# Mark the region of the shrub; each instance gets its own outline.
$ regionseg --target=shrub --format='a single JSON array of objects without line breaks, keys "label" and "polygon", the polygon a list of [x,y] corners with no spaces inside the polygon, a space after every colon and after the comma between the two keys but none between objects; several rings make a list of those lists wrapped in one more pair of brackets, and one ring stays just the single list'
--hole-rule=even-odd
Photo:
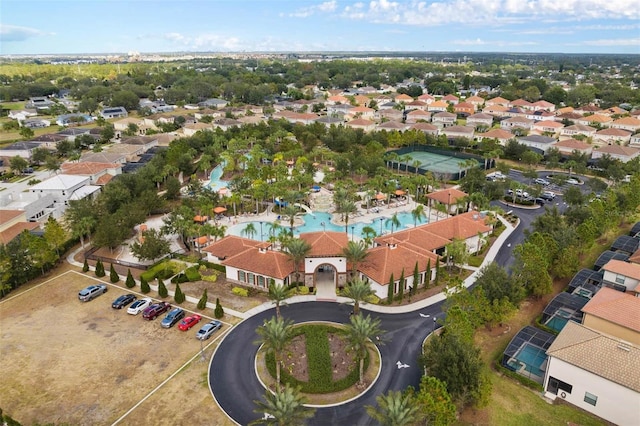
[{"label": "shrub", "polygon": [[179,285],[180,284],[176,284],[175,294],[174,295],[174,299],[177,304],[180,304],[184,302],[185,300],[185,295],[182,291]]},{"label": "shrub", "polygon": [[148,281],[158,278],[167,279],[171,277],[177,273],[182,267],[182,263],[168,260],[166,260],[154,265],[142,274],[141,275]]},{"label": "shrub", "polygon": [[127,276],[125,283],[127,288],[131,288],[135,287],[135,281],[131,273],[130,269],[128,269]]},{"label": "shrub", "polygon": [[147,281],[144,277],[141,277],[140,281],[141,291],[144,294],[146,294],[150,292],[151,290],[149,285]]},{"label": "shrub", "polygon": [[299,294],[301,295],[305,295],[309,294],[309,288],[306,286],[300,286],[299,289]]},{"label": "shrub", "polygon": [[112,263],[110,266],[110,281],[113,283],[119,282],[120,278],[113,265]]},{"label": "shrub", "polygon": [[98,277],[103,277],[106,275],[105,272],[104,267],[101,260],[99,259],[98,258],[95,269],[95,275]]},{"label": "shrub", "polygon": [[217,280],[217,274],[212,274],[214,275],[206,275],[201,277],[202,280],[209,282],[216,282]]},{"label": "shrub", "polygon": [[224,315],[224,311],[220,303],[219,298],[216,298],[216,306],[214,312],[214,314],[215,318],[219,319],[223,317]]},{"label": "shrub", "polygon": [[188,280],[188,281],[193,282],[201,280],[201,276],[196,266],[191,266],[193,267],[187,268],[184,272],[184,274]]},{"label": "shrub", "polygon": [[226,273],[226,267],[223,265],[216,264],[212,264],[211,267],[213,269],[219,271],[223,273]]},{"label": "shrub", "polygon": [[181,273],[182,274],[175,275],[171,280],[172,283],[184,283],[189,281],[185,274]]},{"label": "shrub", "polygon": [[168,291],[164,283],[161,278],[158,278],[158,292],[160,297],[162,298],[166,298],[168,295]]},{"label": "shrub", "polygon": [[201,297],[199,301],[198,300],[197,308],[201,310],[204,310],[206,307],[208,299],[207,290],[206,288],[205,288]]},{"label": "shrub", "polygon": [[249,293],[247,289],[238,287],[233,287],[232,289],[232,293],[236,295],[244,297],[248,297]]},{"label": "shrub", "polygon": [[89,271],[89,267],[87,259],[85,259],[84,262],[83,266],[82,271],[86,273],[87,272]]}]

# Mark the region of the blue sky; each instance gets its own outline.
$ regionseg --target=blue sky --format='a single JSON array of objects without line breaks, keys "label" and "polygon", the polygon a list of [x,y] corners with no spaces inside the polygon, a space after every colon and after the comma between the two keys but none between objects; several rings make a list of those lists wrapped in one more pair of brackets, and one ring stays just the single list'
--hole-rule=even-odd
[{"label": "blue sky", "polygon": [[364,2],[348,1],[266,0],[3,0],[0,4],[0,54],[102,53],[204,51],[222,52],[279,51],[463,51],[597,53],[640,53],[640,8],[637,0],[441,0],[399,1],[379,0]]}]

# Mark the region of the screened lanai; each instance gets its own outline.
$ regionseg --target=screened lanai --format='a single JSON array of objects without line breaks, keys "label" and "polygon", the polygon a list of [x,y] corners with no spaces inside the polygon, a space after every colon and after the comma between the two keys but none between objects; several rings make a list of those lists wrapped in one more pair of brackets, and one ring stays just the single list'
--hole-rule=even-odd
[{"label": "screened lanai", "polygon": [[568,321],[573,321],[581,324],[583,315],[581,309],[590,299],[577,294],[572,294],[564,292],[555,296],[548,304],[545,308],[542,315],[542,324],[559,333],[564,327]]},{"label": "screened lanai", "polygon": [[546,351],[555,339],[555,335],[532,326],[526,326],[517,333],[510,342],[503,355],[501,364],[505,367],[538,383],[543,384],[547,363],[547,358]]},{"label": "screened lanai", "polygon": [[626,261],[629,259],[629,255],[625,253],[621,252],[611,251],[613,250],[607,250],[602,253],[598,258],[594,264],[594,268],[597,272],[608,262],[613,259],[617,260]]},{"label": "screened lanai", "polygon": [[633,254],[637,250],[639,246],[640,240],[636,238],[626,235],[622,235],[613,242],[611,246],[611,250],[625,253],[629,255]]},{"label": "screened lanai", "polygon": [[603,270],[596,271],[592,269],[585,269],[580,270],[574,275],[567,288],[567,292],[581,295],[590,298],[601,288],[603,279]]}]

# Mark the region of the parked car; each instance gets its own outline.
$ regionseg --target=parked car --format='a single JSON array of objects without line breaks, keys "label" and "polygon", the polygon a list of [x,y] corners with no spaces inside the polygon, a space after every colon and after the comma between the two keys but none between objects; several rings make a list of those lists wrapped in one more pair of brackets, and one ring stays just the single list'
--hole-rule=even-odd
[{"label": "parked car", "polygon": [[546,202],[543,198],[535,198],[534,202],[539,205],[542,206],[543,206],[547,203]]},{"label": "parked car", "polygon": [[150,298],[144,298],[136,301],[128,308],[127,313],[132,315],[136,315],[143,311],[153,303],[152,299]]},{"label": "parked car", "polygon": [[534,181],[534,183],[545,186],[549,185],[551,183],[547,180],[542,178],[536,178]]},{"label": "parked car", "polygon": [[171,308],[170,304],[166,302],[158,302],[160,303],[155,303],[146,308],[143,312],[142,317],[147,320],[152,320],[156,318],[160,315],[167,311]]},{"label": "parked car", "polygon": [[194,314],[185,318],[179,323],[178,328],[183,331],[186,331],[190,329],[195,325],[201,321],[202,317],[198,314]]},{"label": "parked car", "polygon": [[580,183],[580,181],[576,179],[572,178],[568,179],[567,179],[566,183],[568,184],[575,185],[579,185]]},{"label": "parked car", "polygon": [[529,197],[529,193],[521,189],[517,189],[516,192],[516,196],[518,197],[527,198]]},{"label": "parked car", "polygon": [[552,192],[548,191],[544,191],[539,197],[547,201],[552,201],[556,196],[556,194]]},{"label": "parked car", "polygon": [[81,290],[78,295],[79,300],[83,302],[87,302],[107,292],[107,286],[103,284],[98,285],[91,285]]},{"label": "parked car", "polygon": [[169,312],[166,317],[162,320],[161,325],[164,328],[170,328],[183,318],[185,317],[185,311],[180,308],[175,308]]},{"label": "parked car", "polygon": [[222,323],[217,320],[213,320],[201,327],[201,329],[197,332],[196,337],[199,340],[206,340],[210,338],[214,333],[222,327]]},{"label": "parked car", "polygon": [[136,296],[132,294],[126,294],[120,296],[116,299],[114,301],[112,304],[112,308],[117,309],[121,309],[124,307],[137,300]]}]

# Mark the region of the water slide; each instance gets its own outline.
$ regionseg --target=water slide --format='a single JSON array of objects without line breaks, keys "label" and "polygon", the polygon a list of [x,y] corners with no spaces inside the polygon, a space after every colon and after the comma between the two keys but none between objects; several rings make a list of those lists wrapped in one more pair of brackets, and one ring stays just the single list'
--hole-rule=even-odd
[{"label": "water slide", "polygon": [[294,203],[295,208],[296,207],[299,207],[306,211],[309,215],[310,214],[315,217],[313,214],[312,210],[307,206],[303,204],[298,203]]}]

